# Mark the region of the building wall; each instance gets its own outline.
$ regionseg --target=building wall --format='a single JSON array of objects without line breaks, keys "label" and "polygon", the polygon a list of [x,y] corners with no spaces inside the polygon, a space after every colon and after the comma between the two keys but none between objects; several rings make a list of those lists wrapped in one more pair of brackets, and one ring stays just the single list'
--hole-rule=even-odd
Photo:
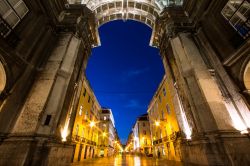
[{"label": "building wall", "polygon": [[[40,4],[34,1],[23,0],[29,10],[27,14],[20,20],[16,26],[12,28],[11,32],[6,37],[0,36],[0,61],[4,64],[4,68],[6,72],[6,85],[0,97],[1,112],[0,119],[0,132],[10,132],[15,122],[16,118],[19,114],[22,106],[26,98],[31,86],[34,81],[36,75],[44,66],[48,58],[53,47],[57,40],[57,38],[53,29],[48,23],[48,19],[45,13],[43,12]],[[0,15],[1,19],[4,16]]]},{"label": "building wall", "polygon": [[[106,135],[99,138],[101,141],[101,149],[104,153],[104,157],[111,156],[115,154],[115,149],[117,140],[115,139],[117,138],[115,128],[113,124],[114,124],[114,119],[112,113],[104,113],[102,112],[100,116],[101,116],[100,121],[100,127],[102,131],[102,133],[104,132],[105,134]],[[109,111],[111,111],[110,109]]]},{"label": "building wall", "polygon": [[164,77],[157,90],[148,108],[149,119],[151,131],[151,135],[153,143],[154,156],[163,156],[171,160],[176,160],[176,161],[180,160],[179,147],[179,143],[176,136],[180,135],[180,130],[175,111],[172,97],[171,97],[169,85],[168,80]]},{"label": "building wall", "polygon": [[[99,141],[100,131],[98,123],[100,119],[100,112],[101,108],[97,100],[94,95],[94,93],[89,85],[85,77],[81,89],[81,93],[78,104],[76,118],[75,116],[74,126],[72,132],[72,141],[76,144],[74,156],[74,161],[80,161],[84,159],[91,158],[95,157],[99,155],[99,150],[98,145],[100,144]],[[90,125],[93,121],[95,125],[91,127]]]},{"label": "building wall", "polygon": [[151,136],[150,127],[149,121],[137,121],[139,130],[139,143],[140,147],[139,148],[139,152],[146,155],[151,154],[152,152],[151,148],[152,148]]}]

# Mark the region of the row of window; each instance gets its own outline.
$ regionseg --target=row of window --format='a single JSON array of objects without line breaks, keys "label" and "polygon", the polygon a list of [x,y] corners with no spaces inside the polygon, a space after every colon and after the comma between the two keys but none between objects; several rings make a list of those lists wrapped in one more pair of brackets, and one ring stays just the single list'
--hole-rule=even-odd
[{"label": "row of window", "polygon": [[[165,95],[166,97],[166,89],[164,87],[162,91],[164,97]],[[161,101],[161,94],[160,92],[158,98],[161,104],[162,99]]]},{"label": "row of window", "polygon": [[88,92],[87,91],[85,87],[83,91],[83,96],[85,97],[88,95],[88,98],[87,102],[90,103],[91,103],[91,109],[94,114],[98,114],[98,111],[95,110],[98,110],[96,106],[95,108],[94,102],[91,98],[91,96],[86,93]]},{"label": "row of window", "polygon": [[11,29],[7,28],[7,26],[5,23],[5,22],[13,29],[24,17],[28,12],[29,10],[23,0],[0,0],[0,13],[2,19],[4,19],[0,21],[0,30],[1,36],[5,37],[6,36],[10,33]]},{"label": "row of window", "polygon": [[[167,113],[170,115],[171,112],[169,104],[166,104],[166,109]],[[153,115],[154,111],[157,110],[158,110],[158,108],[154,108],[154,106],[149,113],[152,115]],[[162,119],[164,117],[165,111],[166,110],[162,110],[161,112],[162,114]]]},{"label": "row of window", "polygon": [[250,34],[250,22],[249,18],[250,14],[250,4],[249,0],[229,0],[228,2],[223,9],[221,13],[230,24],[243,38],[247,38]]},{"label": "row of window", "polygon": [[[92,100],[90,95],[88,95],[88,103],[92,102],[90,103],[92,103],[92,107],[94,110],[94,101]],[[84,98],[87,94],[87,91],[85,87],[84,89],[83,94]]]}]

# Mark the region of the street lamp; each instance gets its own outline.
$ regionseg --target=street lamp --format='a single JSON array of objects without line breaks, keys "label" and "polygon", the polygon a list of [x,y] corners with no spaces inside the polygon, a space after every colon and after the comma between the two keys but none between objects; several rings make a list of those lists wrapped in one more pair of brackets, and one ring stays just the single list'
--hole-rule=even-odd
[{"label": "street lamp", "polygon": [[91,128],[95,126],[95,122],[93,120],[92,122],[91,120],[90,125]]},{"label": "street lamp", "polygon": [[159,121],[155,121],[155,125],[158,126],[160,126],[160,122]]}]

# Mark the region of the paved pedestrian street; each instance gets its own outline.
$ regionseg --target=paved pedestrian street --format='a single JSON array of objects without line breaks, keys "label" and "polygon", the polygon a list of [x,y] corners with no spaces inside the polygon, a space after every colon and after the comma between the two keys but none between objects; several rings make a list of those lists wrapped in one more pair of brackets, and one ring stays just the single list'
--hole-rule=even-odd
[{"label": "paved pedestrian street", "polygon": [[116,155],[115,157],[111,157],[94,159],[88,159],[83,162],[75,163],[71,165],[74,166],[82,166],[80,165],[89,166],[182,166],[182,164],[178,162],[169,161],[165,159],[158,159],[150,157],[139,156],[135,155]]}]

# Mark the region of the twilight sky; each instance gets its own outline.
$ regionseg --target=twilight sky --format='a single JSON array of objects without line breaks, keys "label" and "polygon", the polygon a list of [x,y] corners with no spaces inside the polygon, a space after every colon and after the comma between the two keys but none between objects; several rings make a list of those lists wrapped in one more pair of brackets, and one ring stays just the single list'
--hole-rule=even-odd
[{"label": "twilight sky", "polygon": [[148,105],[162,78],[163,78],[164,72],[163,65],[159,54],[159,50],[149,46],[151,32],[151,28],[141,23],[133,21],[114,21],[101,26],[99,29],[100,38],[101,42],[101,46],[93,49],[92,54],[88,62],[86,74],[93,90],[101,106],[111,108],[115,119],[115,127],[117,128],[119,136],[122,142],[125,143],[129,133],[136,120],[139,115],[146,113]]}]

